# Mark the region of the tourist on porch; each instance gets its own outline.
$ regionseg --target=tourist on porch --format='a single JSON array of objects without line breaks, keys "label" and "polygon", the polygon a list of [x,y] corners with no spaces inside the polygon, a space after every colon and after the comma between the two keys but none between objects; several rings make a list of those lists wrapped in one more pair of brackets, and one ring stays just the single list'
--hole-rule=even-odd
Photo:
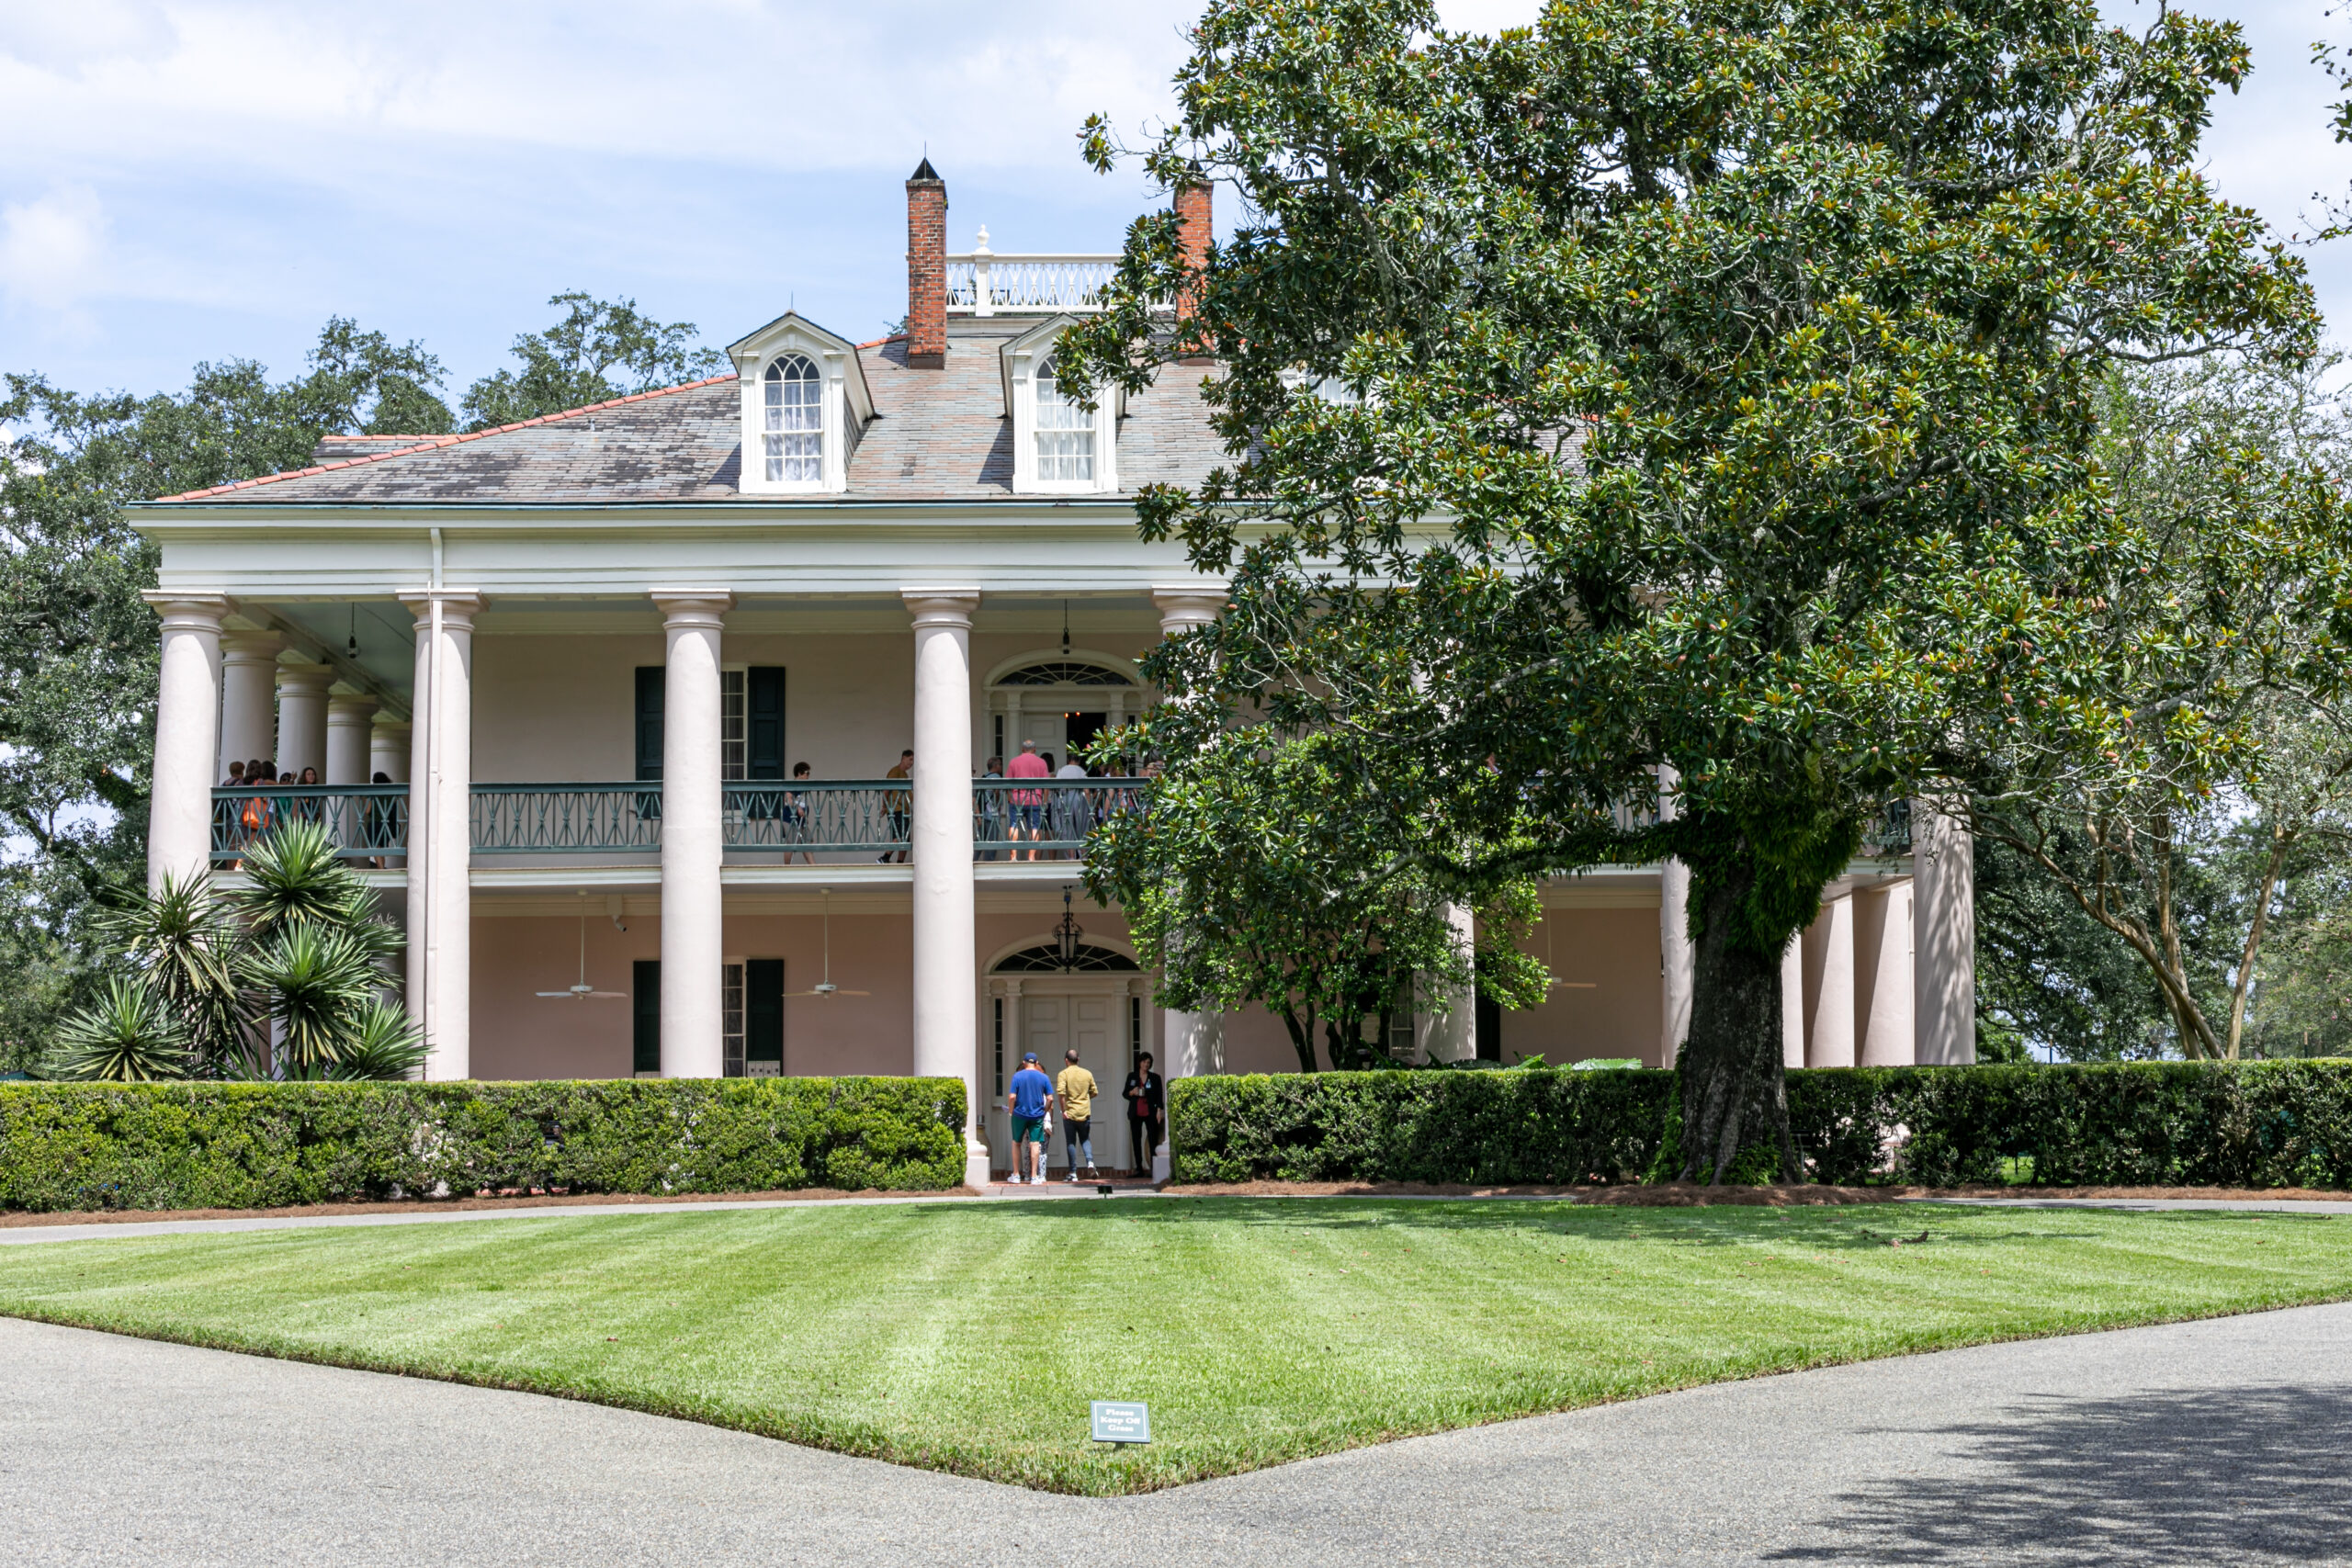
[{"label": "tourist on porch", "polygon": [[1090,1178],[1097,1174],[1091,1148],[1091,1106],[1100,1090],[1091,1073],[1079,1064],[1080,1053],[1073,1047],[1066,1052],[1066,1066],[1055,1081],[1055,1098],[1058,1100],[1063,1117],[1069,1182],[1078,1182],[1081,1154]]},{"label": "tourist on porch", "polygon": [[[1045,793],[1036,789],[1021,789],[1012,792],[1009,836],[1013,840],[1042,839],[1045,817]],[[1023,739],[1021,753],[1013,758],[1006,769],[1006,777],[1018,780],[1050,778],[1052,770],[1049,761],[1038,755],[1035,739]],[[1011,858],[1036,860],[1036,851],[1033,849],[1024,856],[1016,852]]]},{"label": "tourist on porch", "polygon": [[[891,826],[891,841],[900,846],[895,853],[898,863],[907,863],[911,805],[911,794],[893,790],[887,796]],[[910,780],[914,760],[912,749],[903,750],[899,761],[887,773],[886,777],[894,780]],[[885,852],[879,858],[882,863],[889,863],[893,858],[890,852]]]},{"label": "tourist on porch", "polygon": [[[1006,837],[1001,818],[1004,802],[1001,793],[975,791],[975,843],[989,846]],[[1001,779],[1003,775],[1003,758],[992,755],[987,760],[981,775],[982,779]],[[982,861],[997,861],[1001,852],[991,847],[983,847],[978,852]]]},{"label": "tourist on porch", "polygon": [[1149,1177],[1153,1156],[1161,1142],[1160,1131],[1165,1112],[1165,1089],[1163,1077],[1152,1069],[1156,1064],[1151,1053],[1138,1055],[1135,1067],[1126,1077],[1121,1093],[1127,1109],[1132,1155],[1137,1177]]},{"label": "tourist on porch", "polygon": [[[1007,1107],[1011,1121],[1013,1160],[1012,1179],[1015,1184],[1029,1181],[1042,1185],[1046,1179],[1046,1120],[1054,1096],[1051,1082],[1040,1069],[1035,1053],[1023,1055],[1023,1065],[1008,1084]],[[1029,1173],[1031,1149],[1035,1153],[1034,1179]]]},{"label": "tourist on porch", "polygon": [[[806,846],[809,841],[808,823],[810,798],[806,793],[792,791],[782,795],[782,827],[787,846],[797,843],[804,846],[797,852],[805,863],[815,864],[813,854]],[[796,784],[810,780],[811,765],[803,760],[794,764],[791,777]],[[791,864],[794,852],[788,848],[784,863]]]}]

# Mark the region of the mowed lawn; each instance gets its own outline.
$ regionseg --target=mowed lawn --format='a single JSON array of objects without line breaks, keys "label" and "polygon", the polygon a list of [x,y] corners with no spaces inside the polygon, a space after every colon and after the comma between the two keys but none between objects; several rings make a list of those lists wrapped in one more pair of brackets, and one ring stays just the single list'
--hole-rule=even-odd
[{"label": "mowed lawn", "polygon": [[[2352,1222],[2313,1216],[1922,1208],[1626,1210],[1545,1202],[1135,1199],[802,1209],[516,1220],[71,1242],[0,1247],[0,1314],[575,1397],[712,1422],[835,1450],[1067,1492],[1135,1492],[1412,1434],[1843,1359],[2352,1296]],[[1114,1451],[1086,1441],[1089,1400],[1148,1400],[1154,1443]]]}]

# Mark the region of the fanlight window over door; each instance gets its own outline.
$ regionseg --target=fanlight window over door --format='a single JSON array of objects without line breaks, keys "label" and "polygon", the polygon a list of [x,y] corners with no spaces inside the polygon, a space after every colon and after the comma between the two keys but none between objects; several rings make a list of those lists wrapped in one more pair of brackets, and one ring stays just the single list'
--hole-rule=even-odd
[{"label": "fanlight window over door", "polygon": [[1050,358],[1038,364],[1035,383],[1036,470],[1040,482],[1091,482],[1095,476],[1095,423],[1093,413],[1064,395],[1055,376],[1056,365]]},{"label": "fanlight window over door", "polygon": [[[1062,966],[1059,951],[1054,943],[1044,943],[1012,953],[995,965],[995,973],[1040,973],[1061,972]],[[1082,942],[1078,946],[1073,972],[1094,973],[1139,973],[1139,967],[1135,959],[1114,950]]]},{"label": "fanlight window over door", "polygon": [[763,439],[764,476],[770,481],[819,482],[822,478],[822,428],[821,381],[816,365],[806,355],[793,354],[771,363],[764,377]]}]

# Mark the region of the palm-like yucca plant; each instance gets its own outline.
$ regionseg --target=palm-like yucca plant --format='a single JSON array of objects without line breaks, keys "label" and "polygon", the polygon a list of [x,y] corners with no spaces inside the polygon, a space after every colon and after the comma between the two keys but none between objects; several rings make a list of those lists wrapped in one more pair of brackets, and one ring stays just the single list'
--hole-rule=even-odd
[{"label": "palm-like yucca plant", "polygon": [[46,1066],[51,1077],[72,1079],[131,1082],[186,1077],[190,1059],[185,1025],[173,1008],[144,978],[108,977],[98,1001],[65,1021]]},{"label": "palm-like yucca plant", "polygon": [[304,919],[286,926],[249,949],[241,969],[245,979],[264,994],[277,1053],[288,1066],[308,1068],[334,1064],[356,1041],[357,1021],[374,1002],[385,978],[352,935],[324,924]]},{"label": "palm-like yucca plant", "polygon": [[401,1008],[379,998],[370,1001],[356,1019],[339,1056],[331,1063],[300,1064],[287,1059],[273,1065],[241,1059],[231,1077],[248,1079],[262,1078],[282,1081],[388,1081],[412,1078],[426,1060],[428,1050],[420,1032]]},{"label": "palm-like yucca plant", "polygon": [[354,872],[342,861],[332,837],[322,824],[298,820],[287,822],[248,848],[242,863],[247,884],[233,894],[231,902],[254,939],[263,940],[288,927],[308,923],[334,927],[344,922],[355,909],[365,909],[372,919],[372,897]]},{"label": "palm-like yucca plant", "polygon": [[101,931],[140,971],[147,987],[175,1018],[185,1044],[198,1065],[232,1055],[243,1043],[242,1002],[236,971],[242,934],[207,874],[182,876],[167,871],[154,894],[137,893],[102,908],[96,919]]}]

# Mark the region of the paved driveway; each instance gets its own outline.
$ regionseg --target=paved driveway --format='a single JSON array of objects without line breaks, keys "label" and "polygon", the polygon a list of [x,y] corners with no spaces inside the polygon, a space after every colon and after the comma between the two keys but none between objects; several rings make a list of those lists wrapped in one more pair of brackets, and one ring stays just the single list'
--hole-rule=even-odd
[{"label": "paved driveway", "polygon": [[1852,1563],[2098,1565],[2352,1562],[2352,1304],[1942,1353],[1760,1380],[1393,1444],[1135,1499],[1062,1498],[831,1455],[728,1431],[555,1399],[276,1361],[0,1319],[0,1563],[374,1567],[966,1563],[1076,1565]]}]

